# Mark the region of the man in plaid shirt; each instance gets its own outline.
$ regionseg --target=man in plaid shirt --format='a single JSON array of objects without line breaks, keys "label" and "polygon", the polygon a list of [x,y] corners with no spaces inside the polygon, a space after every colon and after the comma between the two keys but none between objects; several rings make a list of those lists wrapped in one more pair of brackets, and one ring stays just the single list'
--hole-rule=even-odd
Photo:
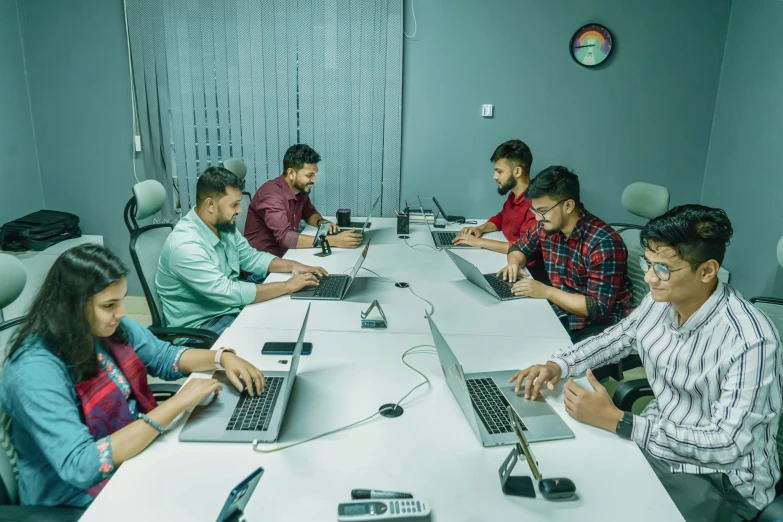
[{"label": "man in plaid shirt", "polygon": [[[498,272],[498,277],[515,283],[511,291],[516,295],[548,299],[563,323],[574,343],[597,334],[626,317],[632,310],[632,283],[627,275],[627,251],[620,236],[602,220],[586,211],[580,202],[578,177],[564,166],[551,166],[539,173],[531,182],[526,193],[538,223],[536,228],[531,229],[509,248],[507,256],[508,264]],[[518,280],[528,260],[539,250],[543,254],[544,266],[551,282],[551,287],[528,277]]]}]

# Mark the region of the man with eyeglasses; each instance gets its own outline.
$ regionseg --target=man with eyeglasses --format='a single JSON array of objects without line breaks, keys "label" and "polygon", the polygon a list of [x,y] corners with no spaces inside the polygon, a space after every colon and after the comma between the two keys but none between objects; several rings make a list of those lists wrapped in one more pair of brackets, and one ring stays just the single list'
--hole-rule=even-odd
[{"label": "man with eyeglasses", "polygon": [[[554,354],[548,362],[519,371],[511,380],[519,391],[523,380],[525,398],[536,399],[544,385],[551,391],[560,381],[569,378],[564,390],[565,410],[578,421],[605,429],[637,444],[687,522],[752,520],[775,496],[775,487],[780,475],[776,443],[783,391],[779,334],[769,319],[717,276],[733,231],[725,211],[695,204],[676,207],[649,222],[639,234],[645,255],[639,260],[651,290],[636,310],[621,322],[599,335]],[[603,386],[595,378],[590,369],[617,362],[633,352],[638,353],[655,397],[639,415],[617,409]],[[571,378],[586,373],[592,390],[580,387]]]},{"label": "man with eyeglasses", "polygon": [[[574,342],[597,334],[627,316],[633,308],[632,284],[627,275],[627,252],[621,237],[602,220],[585,210],[580,201],[579,179],[573,172],[562,166],[551,166],[539,173],[531,182],[526,192],[538,224],[512,244],[507,253],[507,265],[497,273],[498,277],[513,283],[512,292],[517,295],[549,300]],[[544,264],[551,286],[534,279],[524,278],[518,281],[528,261],[540,252],[543,256]]]}]

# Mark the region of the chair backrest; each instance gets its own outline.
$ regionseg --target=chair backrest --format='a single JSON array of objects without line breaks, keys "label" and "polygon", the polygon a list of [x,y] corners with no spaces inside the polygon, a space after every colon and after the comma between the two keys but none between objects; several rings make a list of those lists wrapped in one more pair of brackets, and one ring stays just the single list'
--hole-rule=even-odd
[{"label": "chair backrest", "polygon": [[[779,334],[783,335],[783,299],[763,297],[754,297],[749,300],[768,317],[777,329]],[[777,438],[777,449],[779,458],[779,462],[783,462],[783,416],[779,421],[779,428]]]},{"label": "chair backrest", "polygon": [[0,321],[2,321],[2,309],[8,306],[16,300],[22,293],[26,284],[27,274],[21,261],[15,257],[7,254],[0,254],[0,273],[3,277],[0,277]]},{"label": "chair backrest", "polygon": [[627,273],[633,285],[633,298],[634,306],[638,306],[646,295],[650,292],[649,286],[644,280],[645,275],[640,268],[639,257],[644,254],[639,241],[641,227],[626,225],[613,225],[623,240],[628,253],[627,264]]},{"label": "chair backrest", "polygon": [[155,180],[147,180],[136,184],[133,188],[133,196],[125,207],[124,216],[126,225],[130,233],[130,252],[133,263],[139,277],[150,310],[153,326],[166,326],[165,319],[155,283],[155,278],[160,257],[165,241],[173,229],[173,224],[156,224],[140,227],[137,221],[148,218],[160,211],[166,198],[166,191],[162,184]]},{"label": "chair backrest", "polygon": [[223,167],[228,170],[235,174],[241,179],[245,179],[247,172],[247,168],[245,164],[241,159],[235,158],[230,158],[223,161]]},{"label": "chair backrest", "polygon": [[623,207],[631,213],[635,215],[649,219],[652,219],[663,214],[668,211],[670,199],[670,195],[667,187],[640,182],[636,182],[627,186],[622,195],[621,200]]},{"label": "chair backrest", "polygon": [[130,249],[131,257],[141,283],[150,311],[153,326],[163,327],[167,325],[163,312],[162,304],[158,295],[155,279],[161,254],[166,241],[173,229],[173,224],[157,224],[143,227],[133,232],[131,236]]},{"label": "chair backrest", "polygon": [[[12,428],[11,421],[0,405],[0,505],[14,504],[18,503],[18,479],[17,454],[12,442]],[[10,346],[10,341],[13,336],[13,332],[23,323],[26,317],[22,316],[0,324],[0,345],[4,360]]]},{"label": "chair backrest", "polygon": [[243,192],[243,195],[241,201],[242,212],[237,216],[236,222],[236,226],[240,234],[244,235],[245,226],[247,217],[247,215],[252,198],[251,194],[247,192]]}]

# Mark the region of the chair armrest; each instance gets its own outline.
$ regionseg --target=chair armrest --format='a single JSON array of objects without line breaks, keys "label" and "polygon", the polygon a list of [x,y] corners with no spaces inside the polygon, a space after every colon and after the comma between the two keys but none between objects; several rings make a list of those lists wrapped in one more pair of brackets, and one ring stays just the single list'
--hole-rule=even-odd
[{"label": "chair armrest", "polygon": [[634,368],[641,367],[642,363],[640,358],[638,354],[632,354],[627,356],[620,361],[621,367],[623,372]]},{"label": "chair armrest", "polygon": [[196,328],[163,327],[155,326],[150,326],[149,329],[155,336],[162,340],[171,342],[176,339],[186,338],[199,341],[203,344],[197,347],[210,349],[220,336],[214,332],[208,330]]},{"label": "chair armrest", "polygon": [[624,411],[630,411],[634,403],[640,398],[646,396],[652,396],[653,394],[648,381],[645,379],[638,379],[623,382],[619,384],[612,398],[616,407]]},{"label": "chair armrest", "polygon": [[0,323],[0,332],[10,328],[20,325],[26,321],[27,317],[26,315],[22,315],[24,316],[17,317],[13,319],[8,320],[4,322]]},{"label": "chair armrest", "polygon": [[6,505],[0,507],[0,520],[11,522],[77,522],[85,512],[85,509],[64,507],[32,506]]},{"label": "chair armrest", "polygon": [[151,391],[157,402],[162,402],[170,398],[176,394],[179,390],[181,386],[179,384],[169,383],[155,383],[150,385]]},{"label": "chair armrest", "polygon": [[756,522],[778,522],[783,520],[783,496],[778,496],[765,508],[761,512]]}]

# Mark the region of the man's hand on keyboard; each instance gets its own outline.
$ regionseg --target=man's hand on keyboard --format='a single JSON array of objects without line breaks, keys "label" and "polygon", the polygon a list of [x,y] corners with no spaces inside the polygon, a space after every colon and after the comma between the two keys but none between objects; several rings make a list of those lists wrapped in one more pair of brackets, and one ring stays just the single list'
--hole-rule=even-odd
[{"label": "man's hand on keyboard", "polygon": [[478,227],[468,226],[470,227],[465,227],[460,230],[459,235],[466,235],[475,237],[480,238],[483,234],[482,230]]},{"label": "man's hand on keyboard", "polygon": [[483,239],[474,235],[464,234],[461,232],[452,240],[452,244],[457,245],[467,245],[473,247],[481,247]]},{"label": "man's hand on keyboard", "polygon": [[307,272],[294,275],[287,281],[284,284],[286,285],[287,293],[293,293],[307,287],[314,287],[319,286],[319,279],[312,273]]},{"label": "man's hand on keyboard", "polygon": [[517,296],[524,296],[533,298],[548,299],[550,291],[552,287],[546,285],[531,278],[525,278],[516,282],[511,289],[512,293]]},{"label": "man's hand on keyboard", "polygon": [[224,351],[221,355],[221,364],[224,368],[228,379],[240,392],[246,387],[249,394],[253,396],[260,394],[263,390],[265,386],[265,379],[263,373],[254,366],[245,360],[230,352]]},{"label": "man's hand on keyboard", "polygon": [[317,276],[329,276],[328,272],[324,268],[306,265],[300,263],[296,263],[291,273],[294,275],[307,274],[314,274]]},{"label": "man's hand on keyboard", "polygon": [[553,390],[558,383],[561,377],[562,371],[559,365],[553,361],[549,361],[543,365],[535,365],[531,366],[526,369],[518,371],[508,382],[515,382],[515,393],[519,393],[523,380],[526,380],[524,390],[525,398],[533,400],[537,398],[541,388],[546,383],[549,390]]}]

